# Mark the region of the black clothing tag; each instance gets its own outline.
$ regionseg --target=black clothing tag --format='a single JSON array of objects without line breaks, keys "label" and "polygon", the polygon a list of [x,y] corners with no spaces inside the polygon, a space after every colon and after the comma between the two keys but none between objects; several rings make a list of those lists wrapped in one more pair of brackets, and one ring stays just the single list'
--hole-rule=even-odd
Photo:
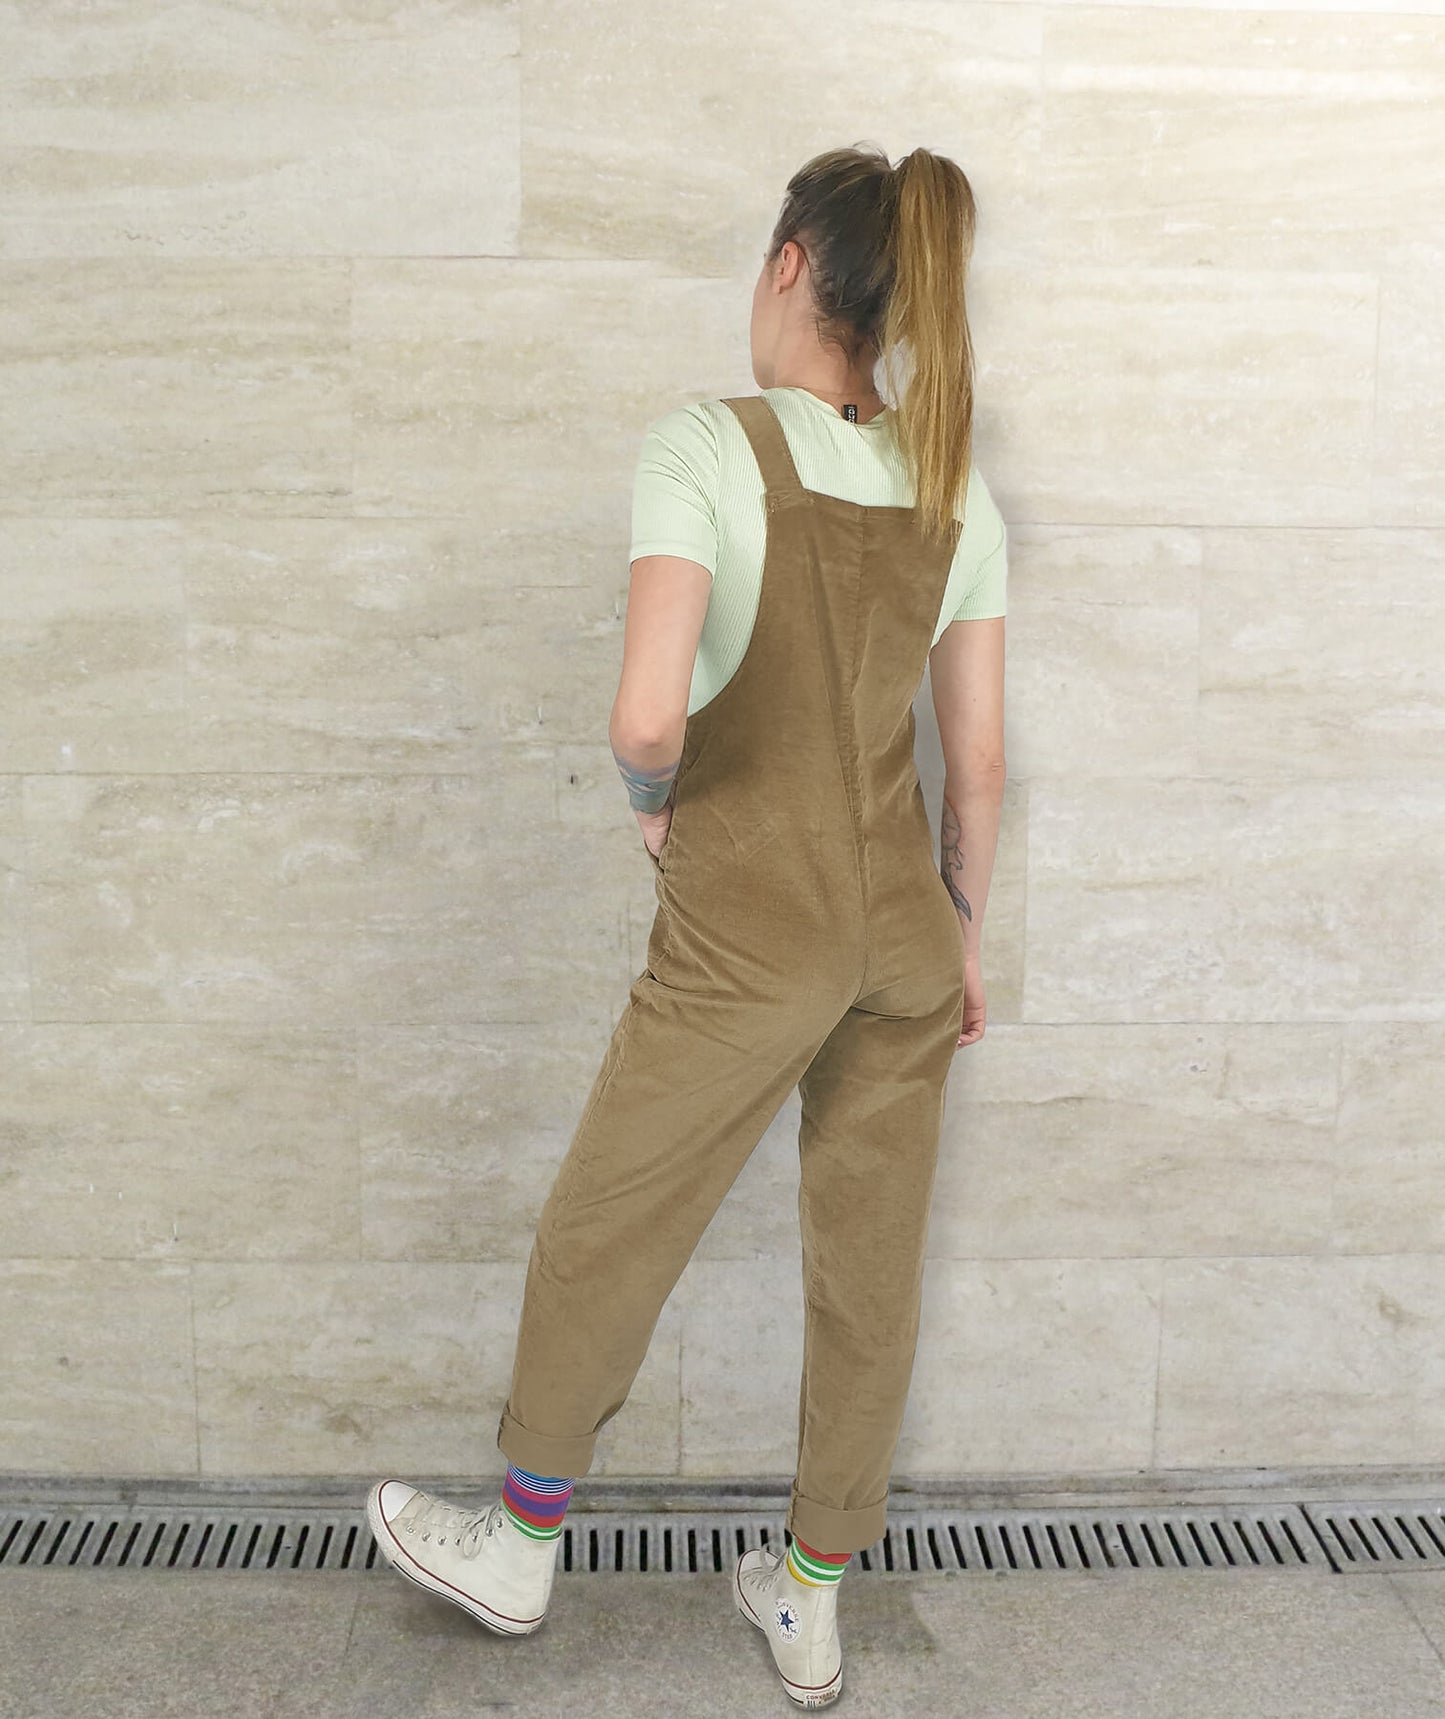
[{"label": "black clothing tag", "polygon": [[845,404],[842,409],[845,419],[850,422],[857,422],[857,408],[856,404]]}]

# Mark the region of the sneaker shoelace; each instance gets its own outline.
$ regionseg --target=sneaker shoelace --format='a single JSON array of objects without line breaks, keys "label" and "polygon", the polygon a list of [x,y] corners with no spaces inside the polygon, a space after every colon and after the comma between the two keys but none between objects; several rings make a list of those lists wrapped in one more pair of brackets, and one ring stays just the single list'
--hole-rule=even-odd
[{"label": "sneaker shoelace", "polygon": [[[438,1545],[445,1545],[450,1538],[464,1557],[475,1558],[484,1539],[494,1534],[504,1513],[504,1507],[500,1500],[478,1510],[467,1510],[428,1497],[425,1503],[414,1509],[419,1500],[412,1500],[404,1513],[407,1517],[405,1525],[411,1532],[419,1532],[423,1541],[430,1540],[435,1531]],[[419,1493],[418,1499],[427,1496]]]}]

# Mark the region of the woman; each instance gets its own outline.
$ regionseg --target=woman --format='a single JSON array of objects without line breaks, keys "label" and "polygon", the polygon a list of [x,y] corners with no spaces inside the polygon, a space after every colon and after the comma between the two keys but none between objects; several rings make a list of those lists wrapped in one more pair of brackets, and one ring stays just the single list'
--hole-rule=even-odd
[{"label": "woman", "polygon": [[[877,1542],[916,1349],[926,1231],[951,1053],[984,1034],[980,939],[1003,790],[1004,526],[971,457],[973,376],[963,285],[975,227],[972,190],[956,163],[918,148],[893,169],[879,149],[822,153],[793,176],[753,293],[750,355],[760,394],[684,406],[650,426],[636,472],[631,573],[621,676],[609,736],[653,871],[658,904],[647,952],[543,1211],[529,1261],[512,1384],[496,1439],[509,1464],[501,1498],[483,1511],[457,1508],[395,1479],[378,1483],[367,1506],[379,1547],[399,1570],[503,1633],[529,1634],[544,1618],[573,1480],[590,1469],[596,1435],[624,1404],[664,1304],[723,1197],[794,1085],[801,1089],[800,1194],[806,1316],[798,1459],[783,1550],[748,1550],[733,1575],[738,1610],[765,1630],[788,1695],[801,1706],[827,1705],[842,1689],[836,1587],[852,1552]],[[913,705],[927,662],[947,763],[938,867],[913,754]],[[874,365],[890,368],[906,342],[912,374],[895,410],[875,390]]]}]

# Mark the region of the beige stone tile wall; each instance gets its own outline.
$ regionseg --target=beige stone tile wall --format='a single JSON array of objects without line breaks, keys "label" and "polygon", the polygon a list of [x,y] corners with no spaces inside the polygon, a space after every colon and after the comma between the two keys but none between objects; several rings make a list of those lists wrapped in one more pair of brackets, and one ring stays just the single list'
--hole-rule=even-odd
[{"label": "beige stone tile wall", "polygon": [[[630,475],[644,424],[684,400],[751,390],[746,321],[757,259],[789,173],[817,149],[858,139],[945,150],[968,170],[981,212],[969,307],[980,364],[976,456],[1010,525],[1008,790],[984,941],[990,1029],[952,1074],[899,1478],[1433,1465],[1445,1458],[1445,440],[1445,6],[939,3],[667,8],[650,0],[261,7],[11,8],[0,21],[0,1333],[0,1471],[112,1475],[501,1474],[495,1437],[533,1225],[648,937],[653,886],[606,740],[626,606]],[[788,1476],[802,1345],[794,1094],[702,1238],[595,1473]],[[920,763],[936,819],[940,754],[927,693],[919,699]]]}]

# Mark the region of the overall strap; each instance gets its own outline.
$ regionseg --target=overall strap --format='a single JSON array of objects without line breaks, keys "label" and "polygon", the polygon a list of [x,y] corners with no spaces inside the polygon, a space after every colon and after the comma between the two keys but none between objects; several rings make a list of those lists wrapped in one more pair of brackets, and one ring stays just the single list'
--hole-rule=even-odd
[{"label": "overall strap", "polygon": [[729,407],[738,418],[753,450],[769,496],[796,496],[805,499],[807,494],[800,482],[781,424],[770,403],[761,395],[725,398],[721,403]]}]

